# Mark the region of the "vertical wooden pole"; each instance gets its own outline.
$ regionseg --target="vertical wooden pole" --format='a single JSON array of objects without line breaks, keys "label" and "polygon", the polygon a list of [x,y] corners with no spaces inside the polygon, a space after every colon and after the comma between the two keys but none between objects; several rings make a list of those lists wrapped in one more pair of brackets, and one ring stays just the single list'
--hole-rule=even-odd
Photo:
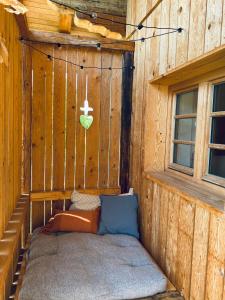
[{"label": "vertical wooden pole", "polygon": [[132,100],[132,95],[133,73],[133,68],[132,70],[133,62],[133,53],[129,52],[125,52],[123,55],[123,65],[129,67],[123,69],[122,80],[122,95],[121,118],[121,132],[120,163],[120,184],[122,193],[127,192],[129,187],[129,176],[130,154],[130,146],[131,124]]}]

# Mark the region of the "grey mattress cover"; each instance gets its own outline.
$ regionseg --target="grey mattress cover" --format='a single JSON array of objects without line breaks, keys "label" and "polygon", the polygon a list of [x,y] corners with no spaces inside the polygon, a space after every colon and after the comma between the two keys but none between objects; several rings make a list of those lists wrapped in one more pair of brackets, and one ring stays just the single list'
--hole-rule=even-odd
[{"label": "grey mattress cover", "polygon": [[41,234],[36,231],[32,238],[27,268],[19,298],[21,300],[110,300],[135,299],[150,296],[165,291],[167,282],[166,278],[143,247],[136,238],[125,235],[107,235],[101,236],[93,234],[83,233],[74,233],[47,235]]}]

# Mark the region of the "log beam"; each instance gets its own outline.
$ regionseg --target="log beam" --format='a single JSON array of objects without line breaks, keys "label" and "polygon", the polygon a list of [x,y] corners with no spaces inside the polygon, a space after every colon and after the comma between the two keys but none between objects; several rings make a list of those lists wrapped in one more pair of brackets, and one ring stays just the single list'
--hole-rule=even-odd
[{"label": "log beam", "polygon": [[82,37],[79,35],[66,34],[54,32],[48,32],[30,31],[29,35],[28,40],[33,42],[37,42],[53,44],[58,44],[79,46],[92,47],[96,48],[96,44],[100,43],[102,49],[108,49],[122,51],[129,51],[133,52],[135,48],[135,44],[133,42],[125,41],[119,41],[103,38],[97,37],[97,35],[96,34],[96,38],[90,37]]}]

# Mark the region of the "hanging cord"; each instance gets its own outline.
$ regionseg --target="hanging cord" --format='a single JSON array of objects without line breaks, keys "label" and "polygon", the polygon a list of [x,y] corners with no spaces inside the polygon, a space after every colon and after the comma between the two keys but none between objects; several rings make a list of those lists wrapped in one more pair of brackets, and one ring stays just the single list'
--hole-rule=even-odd
[{"label": "hanging cord", "polygon": [[58,5],[60,5],[73,10],[77,12],[85,15],[88,16],[93,19],[99,19],[111,22],[112,23],[128,26],[133,27],[139,30],[140,30],[143,28],[165,30],[174,30],[179,31],[177,30],[182,28],[165,27],[149,26],[141,24],[141,23],[137,25],[137,24],[128,23],[114,20],[104,17],[98,16],[98,13],[94,11],[90,13],[90,12],[80,10],[80,9],[75,8],[70,5],[66,4],[61,4],[54,0],[49,0],[52,2]]},{"label": "hanging cord", "polygon": [[[56,57],[53,55],[51,55],[35,47],[29,43],[30,42],[22,39],[20,41],[25,45],[30,48],[37,52],[45,56],[50,60],[55,60],[62,61],[66,63],[70,64],[81,69],[90,69],[107,70],[118,70],[127,69],[134,70],[135,68],[135,66],[131,66],[113,67],[113,69],[110,65],[110,67],[86,66],[67,60],[62,58]],[[61,44],[54,44],[56,45],[61,46]]]},{"label": "hanging cord", "polygon": [[[100,50],[101,48],[101,46],[108,45],[118,44],[126,42],[128,43],[131,42],[145,42],[145,40],[148,40],[157,37],[171,34],[176,33],[180,33],[184,30],[181,28],[180,28],[166,32],[157,34],[150,35],[152,36],[143,37],[135,39],[134,39],[127,41],[122,40],[118,40],[107,42],[98,42],[95,44],[96,48]],[[31,42],[33,41],[26,40],[22,38],[21,37],[20,41],[24,43],[27,42]],[[89,44],[87,44],[81,43],[80,46],[89,46]],[[58,42],[58,45],[62,45],[64,44],[59,44]],[[28,43],[27,45],[29,46]],[[31,45],[30,47],[32,47]]]}]

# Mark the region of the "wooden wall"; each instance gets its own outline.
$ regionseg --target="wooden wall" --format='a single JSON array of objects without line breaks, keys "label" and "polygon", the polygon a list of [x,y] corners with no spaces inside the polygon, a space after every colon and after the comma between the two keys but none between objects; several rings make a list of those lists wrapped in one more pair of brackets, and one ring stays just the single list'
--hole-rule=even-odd
[{"label": "wooden wall", "polygon": [[[26,48],[27,56],[25,61],[27,65],[25,77],[29,80],[25,102],[27,103],[26,130],[24,138],[25,145],[24,190],[33,192],[42,191],[71,190],[85,188],[118,188],[120,173],[120,143],[122,70],[113,70],[83,69],[64,62],[63,59],[87,66],[111,67],[116,68],[122,66],[122,52],[114,52],[99,51],[95,49],[51,46],[35,44],[34,47],[49,54],[62,59],[62,60],[49,59],[33,49]],[[81,125],[79,120],[81,113],[80,108],[84,105],[86,74],[88,78],[88,95],[89,105],[95,110],[91,114],[94,118],[92,126],[86,131]],[[29,180],[29,171],[31,178],[31,186]],[[32,103],[31,108],[28,103]]]},{"label": "wooden wall", "polygon": [[0,238],[1,238],[17,202],[20,196],[21,166],[22,138],[21,130],[22,126],[21,118],[22,114],[22,76],[22,54],[20,44],[18,41],[19,34],[16,22],[13,16],[5,11],[2,5],[0,5],[0,33],[4,37],[9,54],[9,65],[7,68],[4,64],[0,64]]},{"label": "wooden wall", "polygon": [[[225,216],[223,212],[219,212],[208,207],[202,202],[197,202],[186,194],[175,189],[169,184],[164,184],[163,179],[160,183],[154,176],[149,179],[144,179],[143,184],[143,192],[141,202],[141,219],[142,237],[145,246],[177,289],[183,293],[185,299],[202,300],[200,299],[221,300],[225,298],[225,286],[224,282],[225,266],[225,240],[224,236],[225,228]],[[200,186],[196,186],[192,188],[196,192]]]},{"label": "wooden wall", "polygon": [[[224,15],[225,3],[223,0],[163,0],[161,3],[147,19],[143,25],[166,27],[181,27],[185,30],[180,34],[176,33],[159,37],[136,43],[134,63],[136,67],[134,75],[133,104],[132,165],[131,163],[132,175],[132,185],[135,185],[136,190],[140,190],[141,175],[141,169],[164,170],[167,113],[168,93],[167,87],[156,85],[150,85],[149,80],[164,74],[189,61],[193,60],[197,57],[225,43],[225,13]],[[138,24],[151,8],[159,0],[128,0],[128,13],[127,22]],[[135,34],[132,38],[136,38],[165,32],[168,30],[143,29]],[[127,26],[127,34],[129,34],[133,28]]]},{"label": "wooden wall", "polygon": [[[143,171],[148,172],[155,171],[164,173],[166,166],[167,114],[169,98],[168,86],[150,84],[149,81],[188,62],[193,61],[201,55],[207,53],[217,47],[223,46],[225,42],[225,1],[221,0],[162,0],[161,3],[147,19],[143,24],[148,26],[175,27],[183,27],[184,31],[180,34],[176,33],[159,37],[136,43],[133,100],[131,156],[131,184],[140,195],[141,203],[142,240],[144,244],[177,288],[184,293],[186,299],[199,299],[222,300],[225,296],[224,277],[225,241],[224,234],[225,226],[224,213],[218,215],[207,208],[200,205],[202,201],[195,197],[195,201],[191,201],[188,197],[180,195],[179,188],[173,189],[168,185],[160,184],[153,175],[150,179],[143,179]],[[138,24],[151,8],[158,0],[128,0],[128,22]],[[151,36],[160,32],[155,29],[143,29],[135,34],[132,38]],[[127,35],[134,29],[127,27]]]}]

